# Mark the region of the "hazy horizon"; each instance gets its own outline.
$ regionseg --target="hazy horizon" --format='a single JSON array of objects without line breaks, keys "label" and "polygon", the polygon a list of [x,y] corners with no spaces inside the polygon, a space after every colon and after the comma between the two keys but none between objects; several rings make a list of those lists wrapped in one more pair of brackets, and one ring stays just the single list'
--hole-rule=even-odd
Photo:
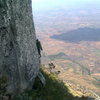
[{"label": "hazy horizon", "polygon": [[86,8],[99,9],[100,7],[99,8],[100,4],[100,0],[69,0],[71,1],[67,0],[32,0],[32,6],[35,12],[36,11],[42,11],[58,8],[64,8],[62,7],[71,8],[78,8],[76,7],[81,8]]}]

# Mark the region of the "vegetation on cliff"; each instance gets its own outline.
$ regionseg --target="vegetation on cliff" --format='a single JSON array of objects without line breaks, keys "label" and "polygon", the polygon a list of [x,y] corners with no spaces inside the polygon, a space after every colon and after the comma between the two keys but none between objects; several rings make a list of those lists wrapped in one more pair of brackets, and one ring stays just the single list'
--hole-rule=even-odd
[{"label": "vegetation on cliff", "polygon": [[45,86],[41,86],[43,85],[38,81],[40,80],[36,80],[34,85],[33,90],[29,91],[27,89],[24,93],[16,95],[16,97],[12,100],[86,100],[89,98],[87,97],[76,97],[72,94],[70,92],[68,88],[62,81],[58,80],[56,76],[52,74],[48,74],[48,73],[42,70],[42,72],[46,79],[46,84]]}]

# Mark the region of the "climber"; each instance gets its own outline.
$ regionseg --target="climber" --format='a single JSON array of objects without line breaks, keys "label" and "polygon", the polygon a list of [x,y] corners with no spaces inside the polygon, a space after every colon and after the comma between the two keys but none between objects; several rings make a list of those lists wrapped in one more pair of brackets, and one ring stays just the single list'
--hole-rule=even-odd
[{"label": "climber", "polygon": [[42,47],[41,43],[37,38],[36,43],[36,44],[38,51],[39,56],[41,57],[41,51],[43,50]]}]

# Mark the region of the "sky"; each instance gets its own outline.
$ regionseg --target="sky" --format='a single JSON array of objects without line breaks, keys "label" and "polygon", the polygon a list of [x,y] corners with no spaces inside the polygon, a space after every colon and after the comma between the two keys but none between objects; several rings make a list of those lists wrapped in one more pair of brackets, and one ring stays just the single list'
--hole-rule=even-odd
[{"label": "sky", "polygon": [[100,6],[100,0],[32,0],[33,9],[39,10],[50,9],[51,8],[64,6],[71,7],[77,7],[78,6],[79,7],[84,6],[88,5],[86,6],[90,6],[93,7],[91,6],[95,7]]}]

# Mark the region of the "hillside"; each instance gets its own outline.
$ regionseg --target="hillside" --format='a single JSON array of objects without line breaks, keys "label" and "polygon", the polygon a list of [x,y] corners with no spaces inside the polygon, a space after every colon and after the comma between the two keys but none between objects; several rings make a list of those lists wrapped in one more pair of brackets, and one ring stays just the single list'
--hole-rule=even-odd
[{"label": "hillside", "polygon": [[67,80],[75,84],[76,85],[77,84],[88,89],[93,91],[99,95],[100,95],[100,49],[100,27],[99,23],[100,17],[100,11],[99,10],[90,8],[91,9],[83,8],[78,8],[72,9],[74,8],[69,8],[69,9],[65,7],[65,8],[60,9],[60,8],[53,10],[40,12],[36,13],[35,18],[35,22],[37,33],[37,35],[40,39],[42,43],[43,47],[45,53],[43,55],[43,59],[46,64],[50,62],[54,62],[56,66],[60,66],[61,70],[61,76],[63,80]]},{"label": "hillside", "polygon": [[75,93],[74,90],[71,89],[70,86],[68,86],[65,84],[60,80],[58,78],[55,74],[50,73],[49,70],[48,70],[45,68],[43,68],[42,72],[46,79],[46,83],[47,82],[45,86],[42,86],[42,85],[39,80],[36,80],[34,85],[33,90],[29,91],[25,91],[24,93],[18,94],[12,99],[15,100],[96,100],[92,97],[87,96],[82,96],[81,91],[80,94]]}]

